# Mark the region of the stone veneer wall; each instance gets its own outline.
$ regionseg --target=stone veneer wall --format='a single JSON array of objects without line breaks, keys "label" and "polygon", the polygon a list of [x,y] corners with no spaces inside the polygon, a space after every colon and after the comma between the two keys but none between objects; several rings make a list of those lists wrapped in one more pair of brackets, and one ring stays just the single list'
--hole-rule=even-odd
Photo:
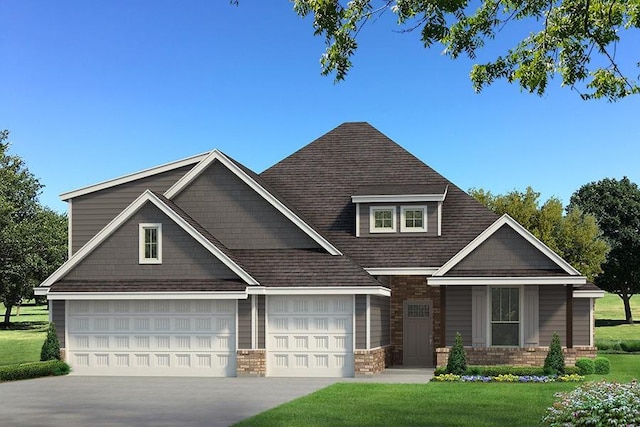
[{"label": "stone veneer wall", "polygon": [[264,377],[266,374],[266,350],[262,349],[256,350],[237,350],[236,370],[238,377],[245,377],[249,376],[258,377]]},{"label": "stone veneer wall", "polygon": [[393,358],[392,363],[396,365],[403,365],[403,302],[406,300],[414,300],[427,299],[432,301],[433,307],[432,319],[433,321],[433,334],[434,352],[437,345],[444,345],[442,334],[441,319],[440,288],[427,286],[426,281],[426,276],[393,276],[390,281],[391,295],[391,342],[393,346]]},{"label": "stone veneer wall", "polygon": [[[498,365],[525,366],[543,366],[549,349],[548,347],[537,347],[533,348],[465,348],[468,365],[479,365],[483,366]],[[595,358],[597,354],[597,348],[593,347],[574,347],[572,348],[563,348],[566,365],[575,365],[577,358]],[[447,366],[447,364],[450,347],[436,348],[437,360],[437,367]]]},{"label": "stone veneer wall", "polygon": [[354,350],[354,356],[355,360],[354,364],[355,376],[361,376],[372,375],[383,371],[386,367],[391,366],[392,360],[392,346],[386,346],[370,350]]}]

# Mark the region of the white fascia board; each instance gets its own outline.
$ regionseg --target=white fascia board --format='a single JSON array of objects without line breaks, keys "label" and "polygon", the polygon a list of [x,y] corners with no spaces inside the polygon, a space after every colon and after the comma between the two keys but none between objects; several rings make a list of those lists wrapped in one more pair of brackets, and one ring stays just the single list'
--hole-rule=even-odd
[{"label": "white fascia board", "polygon": [[382,287],[360,287],[356,286],[310,287],[299,286],[301,287],[247,287],[247,291],[249,295],[355,295],[373,295],[390,297],[391,293],[390,289]]},{"label": "white fascia board", "polygon": [[48,294],[50,289],[49,287],[35,287],[34,290],[34,295],[39,296],[43,296]]},{"label": "white fascia board", "polygon": [[399,195],[370,195],[352,196],[351,198],[353,203],[393,203],[416,202],[441,202],[445,200],[446,192],[443,194],[421,194]]},{"label": "white fascia board", "polygon": [[295,214],[285,205],[264,188],[222,153],[216,149],[214,150],[197,165],[164,193],[165,198],[172,199],[184,189],[212,163],[216,160],[221,162],[225,167],[233,173],[268,202],[309,236],[332,255],[342,255],[342,253],[319,233]]},{"label": "white fascia board", "polygon": [[568,263],[521,225],[506,213],[481,233],[473,240],[440,268],[433,276],[441,276],[445,274],[485,241],[504,225],[508,225],[521,236],[550,259],[567,273],[573,276],[580,276],[580,273]]},{"label": "white fascia board", "polygon": [[600,290],[585,290],[583,291],[578,289],[573,291],[573,297],[576,298],[600,298],[604,297],[605,293],[604,291]]},{"label": "white fascia board", "polygon": [[248,284],[255,285],[259,283],[256,280],[229,258],[212,243],[203,236],[182,218],[169,208],[156,196],[151,191],[146,190],[97,234],[42,283],[41,282],[40,287],[47,287],[59,280],[88,255],[125,222],[130,218],[147,202],[151,202],[203,246],[240,277]]},{"label": "white fascia board", "polygon": [[364,270],[371,275],[376,276],[376,275],[387,276],[391,275],[398,276],[431,276],[440,268],[436,267],[418,267],[378,268],[372,267],[374,268],[364,268]]},{"label": "white fascia board", "polygon": [[95,184],[61,194],[60,197],[63,201],[101,190],[119,185],[136,180],[144,178],[197,163],[208,156],[210,152],[208,152],[186,158],[154,167]]},{"label": "white fascia board", "polygon": [[59,292],[61,293],[53,292],[48,293],[48,300],[139,300],[160,299],[164,300],[211,299],[217,300],[224,299],[228,300],[247,299],[248,295],[245,291],[205,292],[194,291],[192,292]]},{"label": "white fascia board", "polygon": [[582,276],[539,277],[445,277],[433,276],[427,278],[427,284],[434,287],[443,286],[480,286],[485,285],[496,286],[519,285],[573,285],[580,286],[586,284],[586,277]]}]

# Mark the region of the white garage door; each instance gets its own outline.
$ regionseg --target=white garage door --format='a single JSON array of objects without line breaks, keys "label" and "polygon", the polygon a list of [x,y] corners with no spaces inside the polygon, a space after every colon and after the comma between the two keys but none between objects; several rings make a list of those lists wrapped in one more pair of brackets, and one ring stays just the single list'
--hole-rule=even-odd
[{"label": "white garage door", "polygon": [[273,296],[268,298],[267,343],[267,372],[268,376],[325,377],[348,377],[354,375],[353,342],[353,296]]},{"label": "white garage door", "polygon": [[170,300],[140,301],[119,300],[115,301],[69,301],[67,307],[68,343],[67,347],[68,359],[74,373],[92,375],[217,376],[236,376],[235,351],[236,300]]}]

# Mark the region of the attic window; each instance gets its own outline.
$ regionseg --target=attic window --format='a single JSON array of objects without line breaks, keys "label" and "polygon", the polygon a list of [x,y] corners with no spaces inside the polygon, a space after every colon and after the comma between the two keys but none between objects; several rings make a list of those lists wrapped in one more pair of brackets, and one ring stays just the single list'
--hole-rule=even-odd
[{"label": "attic window", "polygon": [[139,225],[139,264],[162,264],[162,224],[156,223],[143,223]]},{"label": "attic window", "polygon": [[395,206],[377,206],[370,208],[370,232],[374,233],[396,232],[396,210]]},{"label": "attic window", "polygon": [[401,211],[401,232],[427,232],[427,227],[426,219],[427,207],[425,206],[402,206]]}]

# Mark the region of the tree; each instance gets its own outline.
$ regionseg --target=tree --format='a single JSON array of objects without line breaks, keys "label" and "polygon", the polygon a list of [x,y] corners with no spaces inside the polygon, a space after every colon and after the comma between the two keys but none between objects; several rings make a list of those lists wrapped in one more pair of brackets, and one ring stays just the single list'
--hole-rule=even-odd
[{"label": "tree", "polygon": [[449,373],[457,375],[464,375],[467,369],[466,356],[462,339],[461,334],[457,331],[454,344],[451,349],[448,359],[446,371]]},{"label": "tree", "polygon": [[592,281],[601,271],[601,265],[605,260],[608,246],[602,235],[594,216],[583,212],[578,207],[570,207],[564,216],[562,202],[554,196],[540,206],[540,194],[529,186],[524,193],[515,190],[504,195],[494,195],[481,189],[472,189],[468,192],[475,198],[498,215],[508,214],[544,243],[588,278]]},{"label": "tree", "polygon": [[8,136],[8,131],[1,131],[0,136],[0,300],[5,306],[4,324],[9,325],[11,309],[33,295],[33,287],[51,273],[66,258],[66,217],[41,206],[37,200],[42,186],[28,169],[21,158],[8,154],[9,143],[4,142]]},{"label": "tree", "polygon": [[565,361],[563,351],[558,334],[554,332],[547,356],[545,357],[544,366],[544,370],[545,374],[552,375],[557,375],[564,374],[565,370]]},{"label": "tree", "polygon": [[51,322],[48,329],[46,338],[41,348],[41,352],[40,361],[61,360],[60,349],[60,343],[57,335],[55,326],[53,322]]},{"label": "tree", "polygon": [[606,178],[600,181],[585,184],[573,194],[570,200],[570,207],[577,207],[595,216],[606,240],[612,248],[603,267],[603,273],[596,278],[595,284],[603,289],[616,294],[622,299],[624,305],[626,322],[633,324],[633,318],[630,305],[630,298],[635,294],[640,293],[640,190],[637,184],[631,182],[626,176],[619,180]]},{"label": "tree", "polygon": [[[464,54],[473,60],[487,41],[496,38],[515,44],[489,62],[473,65],[471,78],[474,89],[478,92],[498,79],[505,79],[532,93],[543,95],[551,78],[559,74],[562,85],[577,90],[583,99],[603,98],[614,101],[640,92],[639,81],[630,67],[640,67],[640,63],[625,64],[619,61],[623,47],[620,42],[623,30],[636,30],[640,28],[640,2],[636,0],[520,0],[516,1],[482,0],[472,3],[468,0],[439,0],[435,1],[407,0],[382,1],[362,0],[343,2],[336,0],[293,0],[295,12],[302,17],[313,15],[314,35],[325,37],[326,50],[321,59],[322,75],[334,73],[336,81],[344,80],[352,65],[351,59],[358,46],[356,39],[366,23],[386,13],[394,13],[402,32],[420,31],[421,40],[427,49],[437,43],[444,45],[444,53],[454,59]],[[506,26],[527,35],[522,40],[505,30]],[[636,55],[635,45],[627,46]]]}]

